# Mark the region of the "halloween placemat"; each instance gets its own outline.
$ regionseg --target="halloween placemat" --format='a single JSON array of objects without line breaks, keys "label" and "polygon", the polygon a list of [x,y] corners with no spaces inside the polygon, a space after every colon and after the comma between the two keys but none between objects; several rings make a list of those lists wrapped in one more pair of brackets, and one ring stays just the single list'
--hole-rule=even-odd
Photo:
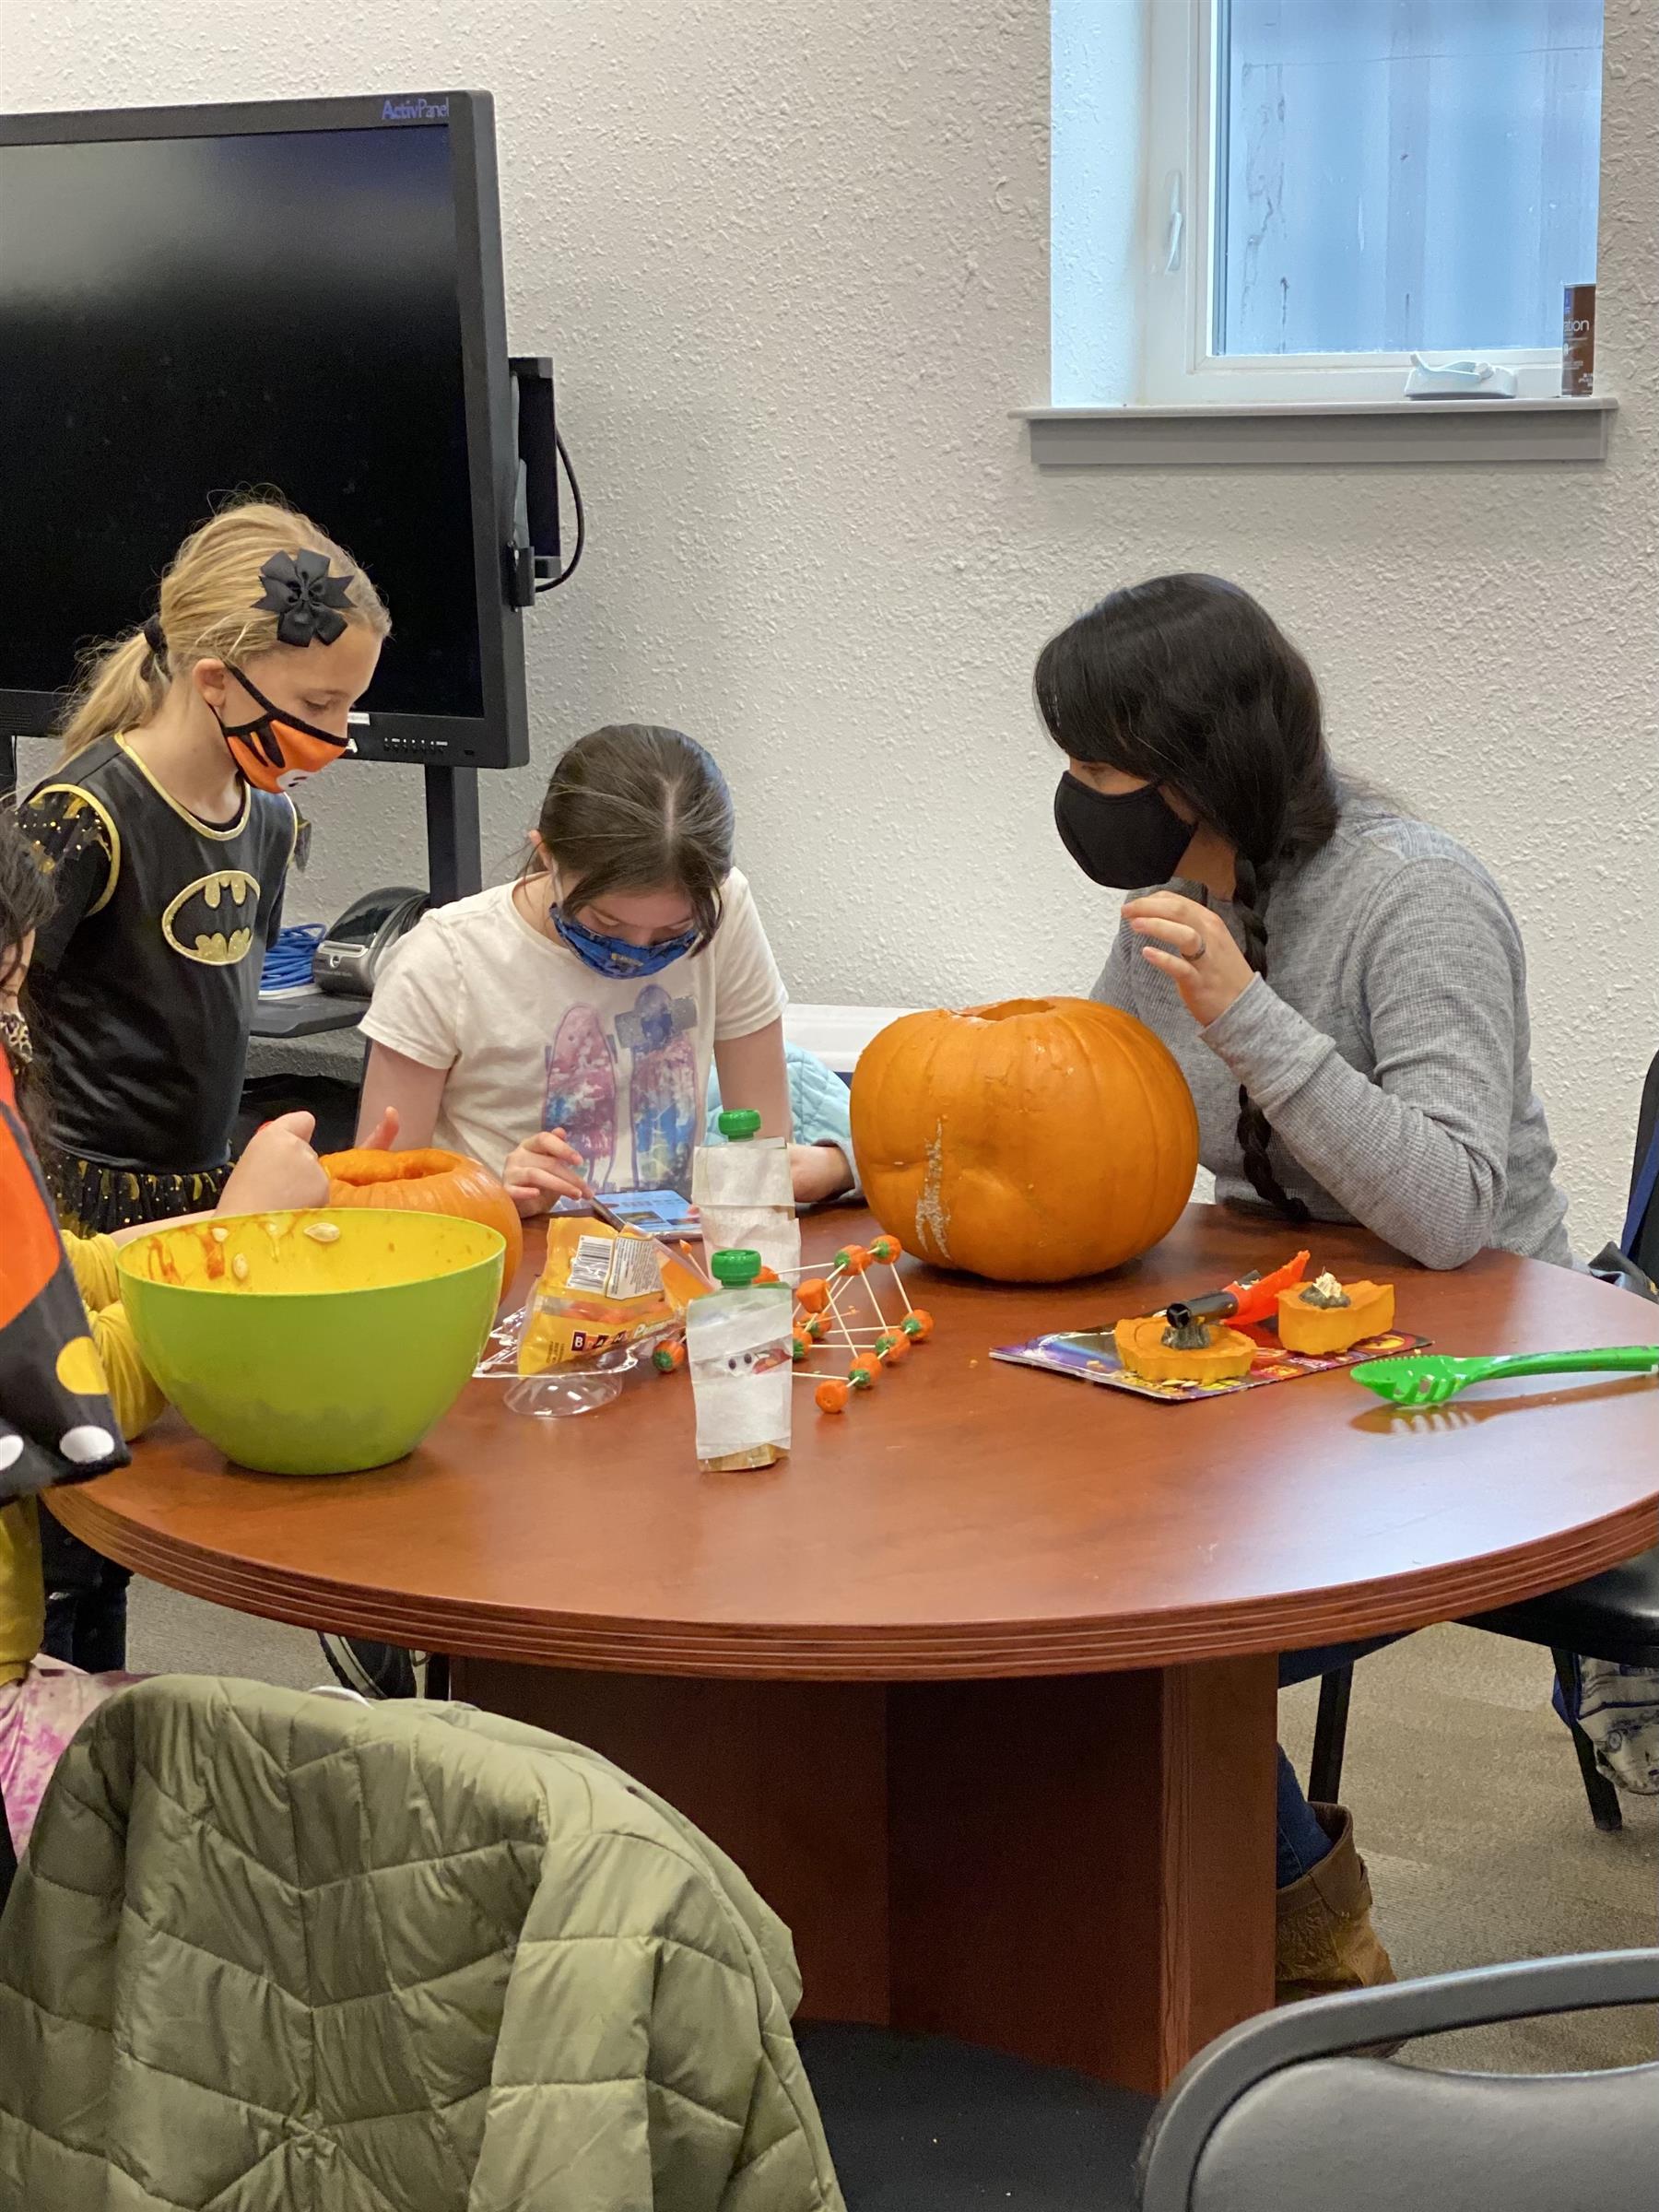
[{"label": "halloween placemat", "polygon": [[1316,1355],[1290,1353],[1282,1347],[1275,1326],[1255,1324],[1240,1329],[1257,1347],[1254,1362],[1248,1375],[1213,1382],[1149,1381],[1124,1370],[1111,1331],[1062,1333],[1041,1336],[1020,1345],[993,1348],[994,1360],[1043,1370],[1166,1403],[1179,1403],[1226,1396],[1322,1372],[1347,1369],[1371,1359],[1410,1354],[1427,1347],[1429,1338],[1395,1331],[1384,1332],[1341,1353]]}]

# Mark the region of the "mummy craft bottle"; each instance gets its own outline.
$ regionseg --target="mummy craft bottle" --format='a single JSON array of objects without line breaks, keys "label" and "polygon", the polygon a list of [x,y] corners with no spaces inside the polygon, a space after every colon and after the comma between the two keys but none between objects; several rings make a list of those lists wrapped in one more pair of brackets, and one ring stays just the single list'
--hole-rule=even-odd
[{"label": "mummy craft bottle", "polygon": [[702,1472],[732,1472],[767,1467],[788,1454],[791,1434],[793,1294],[782,1281],[759,1282],[763,1261],[754,1249],[714,1251],[710,1265],[718,1289],[694,1300],[687,1310],[687,1361],[693,1387],[699,1466]]},{"label": "mummy craft bottle", "polygon": [[795,1212],[788,1148],[783,1140],[760,1137],[760,1115],[749,1109],[722,1111],[717,1124],[725,1143],[699,1146],[693,1159],[692,1199],[699,1211],[705,1251],[711,1257],[721,1250],[755,1250],[762,1265],[792,1282],[801,1265],[800,1230]]}]

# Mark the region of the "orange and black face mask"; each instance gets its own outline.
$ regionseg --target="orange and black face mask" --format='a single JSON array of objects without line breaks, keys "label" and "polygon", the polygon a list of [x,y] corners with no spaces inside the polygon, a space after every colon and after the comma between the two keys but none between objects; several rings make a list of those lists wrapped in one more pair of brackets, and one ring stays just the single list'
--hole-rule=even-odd
[{"label": "orange and black face mask", "polygon": [[349,741],[312,725],[270,701],[241,671],[227,662],[228,670],[264,711],[249,722],[229,726],[216,712],[216,719],[237,767],[251,785],[268,792],[281,792],[326,767],[345,752]]}]

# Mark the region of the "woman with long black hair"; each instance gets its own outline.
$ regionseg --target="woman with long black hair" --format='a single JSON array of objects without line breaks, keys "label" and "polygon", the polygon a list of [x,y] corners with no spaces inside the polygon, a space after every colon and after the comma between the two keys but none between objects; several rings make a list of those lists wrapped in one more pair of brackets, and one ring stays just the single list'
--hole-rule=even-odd
[{"label": "woman with long black hair", "polygon": [[[1218,578],[1182,573],[1116,591],[1049,641],[1035,669],[1039,712],[1068,763],[1054,799],[1058,833],[1076,864],[1098,884],[1134,892],[1094,994],[1152,1028],[1181,1062],[1198,1108],[1201,1155],[1221,1202],[1259,1205],[1289,1222],[1355,1220],[1426,1266],[1454,1269],[1488,1246],[1571,1265],[1555,1154],[1532,1079],[1524,957],[1515,920],[1488,873],[1457,842],[1337,774],[1326,747],[1319,690],[1306,661],[1252,597]],[[1279,1997],[1393,1978],[1370,1922],[1371,1892],[1342,1807],[1310,1807],[1279,1754]],[[1281,1682],[1303,1680],[1354,1653],[1292,1653],[1281,1665]]]}]

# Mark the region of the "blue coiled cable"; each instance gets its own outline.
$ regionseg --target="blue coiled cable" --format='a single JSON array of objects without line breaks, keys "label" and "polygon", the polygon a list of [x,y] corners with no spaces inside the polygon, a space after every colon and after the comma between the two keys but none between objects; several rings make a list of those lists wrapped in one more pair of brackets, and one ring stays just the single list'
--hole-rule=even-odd
[{"label": "blue coiled cable", "polygon": [[306,924],[286,926],[267,948],[261,974],[261,992],[292,989],[312,982],[314,953],[327,932],[325,924]]}]

